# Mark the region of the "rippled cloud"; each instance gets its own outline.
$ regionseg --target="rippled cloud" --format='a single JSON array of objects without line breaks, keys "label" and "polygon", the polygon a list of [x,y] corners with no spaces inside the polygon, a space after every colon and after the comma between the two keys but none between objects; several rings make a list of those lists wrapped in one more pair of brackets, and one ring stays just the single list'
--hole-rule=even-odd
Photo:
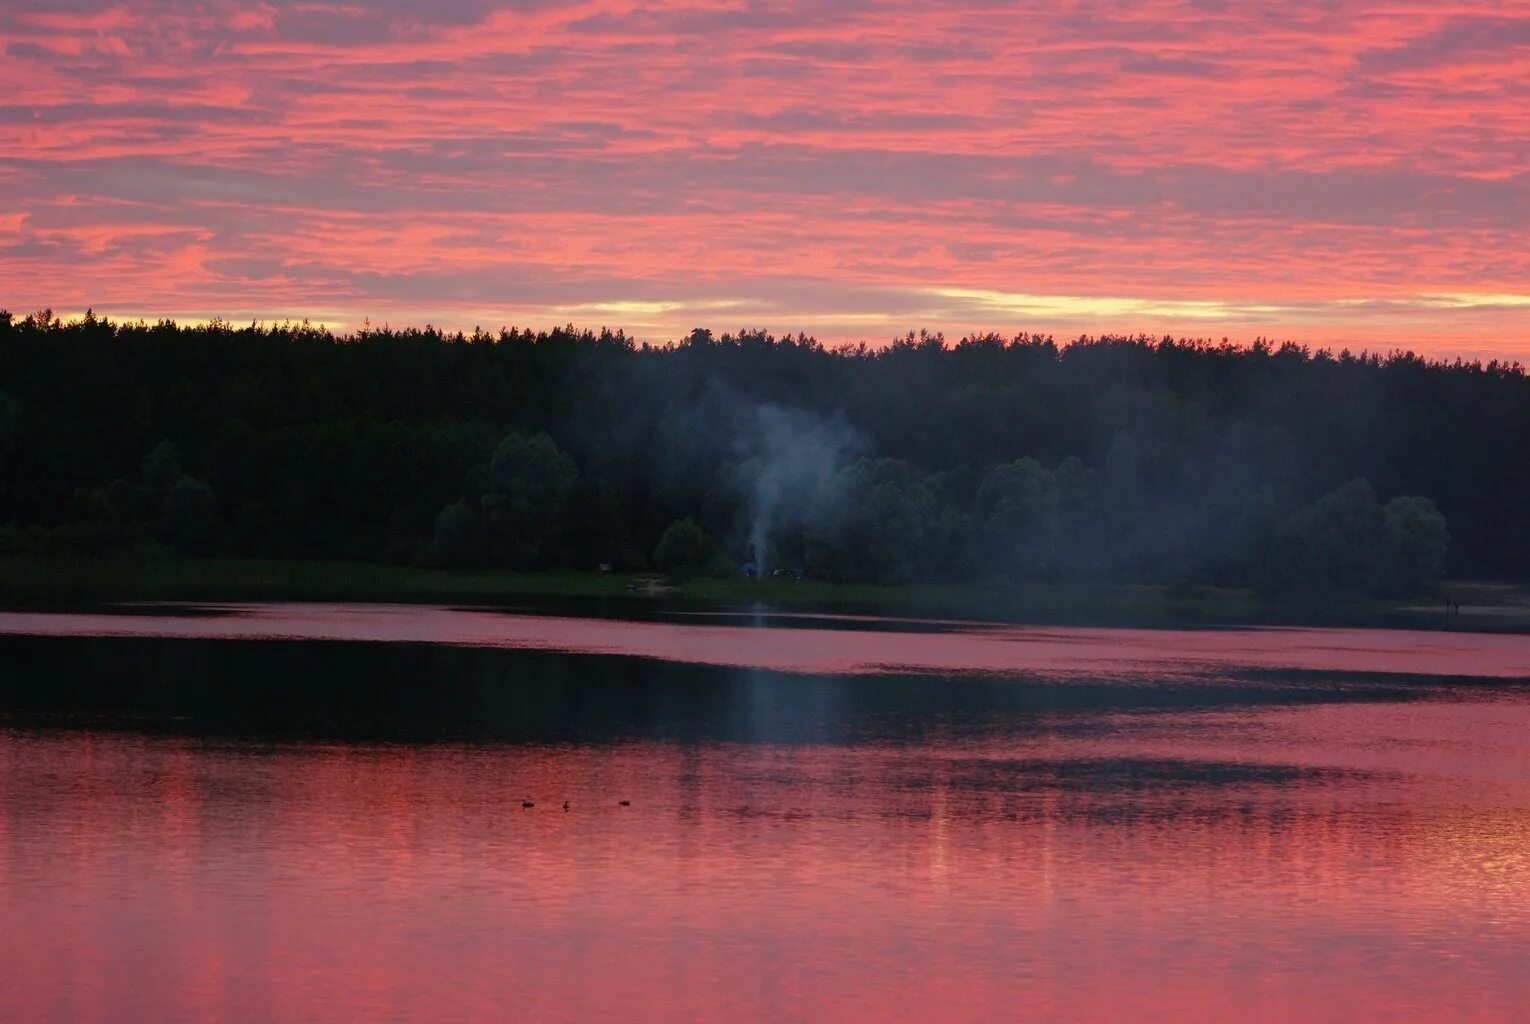
[{"label": "rippled cloud", "polygon": [[152,316],[315,317],[344,328],[362,321],[622,325],[649,339],[745,325],[875,342],[912,328],[1180,333],[1523,357],[1530,349],[1530,2],[1028,3],[535,2],[22,0],[0,9],[0,305]]}]

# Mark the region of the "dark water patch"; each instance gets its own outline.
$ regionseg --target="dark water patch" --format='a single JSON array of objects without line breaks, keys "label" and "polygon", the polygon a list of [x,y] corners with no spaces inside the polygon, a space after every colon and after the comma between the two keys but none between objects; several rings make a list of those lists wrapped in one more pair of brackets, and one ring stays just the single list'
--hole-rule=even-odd
[{"label": "dark water patch", "polygon": [[1448,699],[1454,695],[1478,696],[1484,693],[1513,693],[1530,692],[1530,677],[1495,677],[1490,679],[1466,673],[1456,675],[1400,671],[1330,671],[1302,668],[1230,667],[1219,675],[1241,680],[1254,687],[1269,686],[1287,689],[1310,687],[1329,691],[1387,689],[1401,696],[1409,691],[1429,691],[1431,698]]},{"label": "dark water patch", "polygon": [[1019,735],[1112,727],[1097,716],[1114,713],[1169,713],[1224,708],[1415,700],[1438,697],[1440,687],[1380,678],[1310,676],[1290,685],[1273,675],[1087,679],[963,674],[811,675],[671,662],[653,658],[445,646],[332,642],[0,636],[0,715],[17,722],[231,735],[407,741],[587,742],[636,737],[688,741],[766,741],[778,743],[921,742],[933,737]]},{"label": "dark water patch", "polygon": [[1213,787],[1272,787],[1323,784],[1354,781],[1361,773],[1311,765],[1146,757],[1093,757],[1076,759],[960,759],[945,761],[943,783],[967,788],[1016,792],[1045,791],[1184,791]]},{"label": "dark water patch", "polygon": [[221,619],[238,618],[245,614],[241,609],[231,606],[176,602],[121,602],[103,605],[89,610],[96,613],[123,616],[158,617],[165,616],[187,619]]}]

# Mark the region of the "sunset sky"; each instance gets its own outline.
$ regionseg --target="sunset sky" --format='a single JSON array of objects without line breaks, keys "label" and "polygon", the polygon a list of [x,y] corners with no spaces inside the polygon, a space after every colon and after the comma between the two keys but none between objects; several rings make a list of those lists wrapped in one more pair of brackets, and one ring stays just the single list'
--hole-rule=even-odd
[{"label": "sunset sky", "polygon": [[623,327],[647,340],[747,326],[877,343],[909,329],[1154,333],[1284,339],[1449,355],[1530,357],[1530,0],[1294,0],[1290,2],[702,2],[394,0],[232,2],[7,0],[0,16],[0,307],[149,318],[312,319],[339,328],[374,323]]}]

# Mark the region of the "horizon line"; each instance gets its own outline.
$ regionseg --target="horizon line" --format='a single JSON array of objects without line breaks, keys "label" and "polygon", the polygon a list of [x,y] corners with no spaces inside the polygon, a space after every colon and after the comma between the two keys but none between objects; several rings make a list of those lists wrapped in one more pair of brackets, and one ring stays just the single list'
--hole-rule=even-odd
[{"label": "horizon line", "polygon": [[1401,343],[1385,349],[1361,343],[1334,343],[1296,337],[1257,335],[1251,339],[1228,334],[1217,336],[1164,331],[1104,330],[1062,334],[1055,331],[968,329],[949,334],[943,329],[905,329],[881,340],[843,338],[824,340],[811,331],[778,331],[764,326],[746,326],[718,331],[702,325],[659,340],[616,326],[583,327],[570,321],[546,326],[506,323],[493,330],[476,323],[471,329],[434,323],[394,325],[390,319],[379,323],[366,316],[358,326],[311,318],[241,316],[236,320],[217,314],[209,316],[146,315],[95,311],[95,307],[61,313],[46,307],[22,315],[0,304],[0,315],[18,323],[48,315],[52,323],[63,327],[85,325],[91,318],[114,327],[155,327],[166,323],[183,330],[200,330],[219,325],[232,331],[302,329],[325,333],[338,340],[355,340],[369,333],[434,334],[442,338],[502,337],[507,334],[549,335],[559,332],[593,336],[615,335],[639,345],[659,349],[678,348],[702,331],[718,342],[747,336],[764,336],[772,340],[805,339],[830,352],[861,349],[884,350],[906,341],[939,341],[948,351],[965,342],[997,338],[1007,346],[1023,342],[1050,343],[1060,350],[1076,345],[1113,341],[1158,345],[1166,344],[1249,351],[1296,349],[1309,358],[1399,359],[1412,357],[1433,365],[1462,365],[1493,366],[1527,372],[1527,361],[1513,355],[1437,354]]}]

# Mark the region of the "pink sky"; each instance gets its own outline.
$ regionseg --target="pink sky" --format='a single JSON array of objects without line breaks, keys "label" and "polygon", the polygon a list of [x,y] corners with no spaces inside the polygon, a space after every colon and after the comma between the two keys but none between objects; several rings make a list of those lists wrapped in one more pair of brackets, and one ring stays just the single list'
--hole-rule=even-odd
[{"label": "pink sky", "polygon": [[909,329],[1152,333],[1285,339],[1451,355],[1530,357],[1530,0],[1090,3],[736,2],[283,0],[261,3],[77,0],[13,1],[0,7],[0,307],[135,317],[311,318],[342,329],[362,322],[620,326],[648,340],[746,326],[878,342]]}]

